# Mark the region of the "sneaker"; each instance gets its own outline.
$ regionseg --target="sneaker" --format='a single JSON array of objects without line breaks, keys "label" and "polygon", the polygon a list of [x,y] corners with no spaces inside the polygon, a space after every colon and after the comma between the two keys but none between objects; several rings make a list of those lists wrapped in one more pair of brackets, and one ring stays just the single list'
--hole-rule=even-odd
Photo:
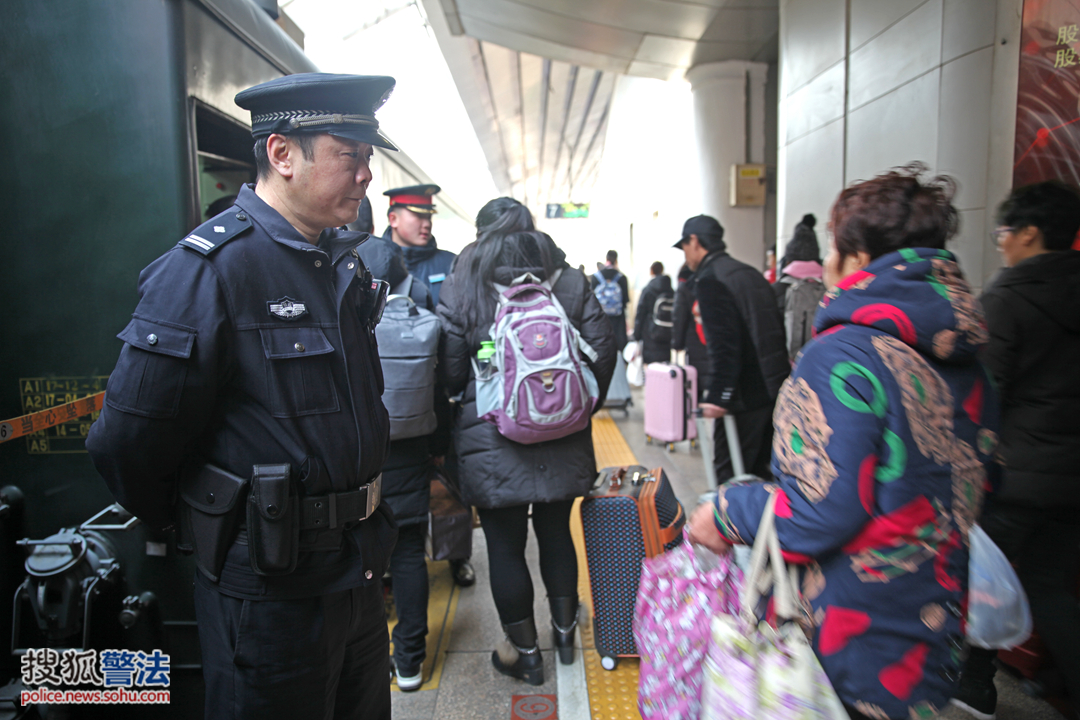
[{"label": "sneaker", "polygon": [[958,695],[950,700],[950,703],[958,707],[979,720],[995,720],[997,692],[992,680],[988,685],[980,683],[962,683]]},{"label": "sneaker", "polygon": [[423,682],[422,673],[419,669],[412,675],[407,675],[396,669],[397,684],[400,691],[405,692],[412,692],[418,690]]}]

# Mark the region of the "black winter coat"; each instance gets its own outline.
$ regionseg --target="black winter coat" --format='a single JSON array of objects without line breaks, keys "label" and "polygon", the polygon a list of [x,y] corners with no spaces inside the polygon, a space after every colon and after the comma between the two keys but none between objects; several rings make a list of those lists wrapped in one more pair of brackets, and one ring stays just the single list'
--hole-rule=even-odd
[{"label": "black winter coat", "polygon": [[[556,502],[586,495],[597,475],[591,427],[555,441],[528,445],[516,443],[503,437],[494,425],[478,418],[471,360],[479,349],[479,341],[471,341],[462,322],[462,304],[468,301],[460,288],[462,263],[458,263],[444,284],[437,309],[443,329],[438,368],[442,382],[450,394],[464,393],[454,431],[454,440],[458,458],[458,477],[466,503],[483,508],[499,508],[535,502]],[[597,353],[597,362],[590,364],[599,386],[600,395],[597,409],[601,408],[614,372],[616,360],[615,338],[608,319],[591,291],[588,279],[581,272],[566,265],[562,251],[553,247],[556,263],[564,269],[554,287],[554,294],[583,338]],[[527,271],[544,278],[543,269],[499,267],[494,280],[503,285]],[[494,313],[482,325],[493,323]]]},{"label": "black winter coat", "polygon": [[634,340],[643,342],[643,361],[646,363],[670,361],[671,327],[663,328],[654,324],[652,320],[654,307],[658,299],[665,296],[670,298],[674,294],[669,276],[661,275],[650,280],[639,297],[634,326]]},{"label": "black winter coat", "polygon": [[1080,306],[1080,252],[1069,250],[1038,255],[1003,270],[981,297],[990,337],[981,359],[997,381],[1002,402],[1001,453],[1005,464],[1000,499],[1041,507],[1056,506],[1080,507]]},{"label": "black winter coat", "polygon": [[692,293],[689,281],[693,274],[685,266],[679,275],[678,285],[675,292],[671,349],[678,351],[685,351],[687,364],[696,368],[698,376],[698,397],[699,403],[710,381],[710,369],[707,351],[697,334],[697,324],[692,311],[695,300]]},{"label": "black winter coat", "polygon": [[757,270],[721,251],[709,254],[702,262],[691,281],[691,289],[699,304],[710,363],[710,379],[708,401],[737,413],[769,406],[775,401],[780,387],[790,371],[783,320],[777,308],[775,295],[770,285]]}]

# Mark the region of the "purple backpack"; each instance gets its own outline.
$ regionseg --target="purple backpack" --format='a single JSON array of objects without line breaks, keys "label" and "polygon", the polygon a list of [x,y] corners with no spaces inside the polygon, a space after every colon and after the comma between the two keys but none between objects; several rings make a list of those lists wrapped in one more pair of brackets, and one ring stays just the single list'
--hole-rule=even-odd
[{"label": "purple backpack", "polygon": [[503,436],[515,442],[531,444],[558,439],[587,428],[599,394],[595,376],[583,360],[583,355],[594,361],[597,354],[581,337],[551,290],[561,274],[561,269],[548,281],[541,281],[529,272],[514,279],[509,286],[494,285],[498,293],[498,306],[490,333],[495,345],[495,354],[488,363],[479,363],[473,358],[478,416],[495,425]]}]

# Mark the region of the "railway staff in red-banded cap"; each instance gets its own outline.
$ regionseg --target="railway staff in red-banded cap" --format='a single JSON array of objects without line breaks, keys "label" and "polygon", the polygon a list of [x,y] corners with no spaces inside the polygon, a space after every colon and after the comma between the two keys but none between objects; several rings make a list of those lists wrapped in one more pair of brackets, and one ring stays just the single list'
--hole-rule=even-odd
[{"label": "railway staff in red-banded cap", "polygon": [[433,216],[437,211],[433,197],[442,190],[437,184],[423,184],[391,189],[383,193],[389,199],[388,226],[383,237],[401,247],[409,273],[426,284],[431,292],[433,302],[437,305],[441,286],[456,257],[454,253],[439,249],[431,231]]},{"label": "railway staff in red-banded cap", "polygon": [[131,322],[118,336],[125,342],[108,384],[105,405],[85,444],[116,500],[153,528],[178,530],[177,546],[193,549],[197,567],[194,596],[206,691],[205,718],[390,718],[388,639],[380,582],[398,534],[392,514],[381,503],[381,470],[389,450],[389,418],[380,397],[384,387],[374,332],[384,298],[355,249],[369,236],[337,229],[354,221],[372,178],[369,165],[373,145],[393,149],[374,116],[395,85],[393,77],[305,74],[279,78],[241,92],[235,102],[251,112],[258,179],[242,187],[233,205],[197,228],[140,274],[140,300]]}]

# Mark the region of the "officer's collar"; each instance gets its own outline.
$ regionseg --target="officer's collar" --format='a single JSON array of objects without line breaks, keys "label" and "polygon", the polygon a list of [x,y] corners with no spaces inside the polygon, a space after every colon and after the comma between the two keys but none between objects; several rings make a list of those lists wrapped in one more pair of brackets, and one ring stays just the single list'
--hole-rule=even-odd
[{"label": "officer's collar", "polygon": [[273,240],[293,248],[306,251],[317,250],[317,246],[312,244],[275,209],[267,204],[264,200],[257,195],[253,184],[245,184],[238,193],[236,204],[245,210],[248,214]]}]

